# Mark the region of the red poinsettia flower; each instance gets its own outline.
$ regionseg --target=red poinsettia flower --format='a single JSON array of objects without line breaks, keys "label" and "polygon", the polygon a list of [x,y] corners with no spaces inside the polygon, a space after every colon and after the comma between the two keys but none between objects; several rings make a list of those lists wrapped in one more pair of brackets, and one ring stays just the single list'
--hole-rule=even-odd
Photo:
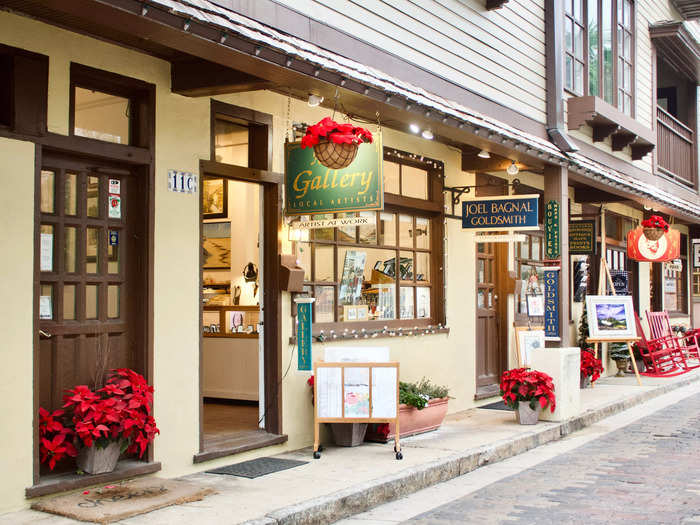
[{"label": "red poinsettia flower", "polygon": [[529,403],[534,400],[539,403],[542,408],[549,406],[552,413],[555,409],[556,405],[556,401],[553,382],[551,377],[545,373],[525,368],[519,368],[506,371],[502,374],[500,385],[500,393],[506,405],[516,409],[519,402],[524,401]]},{"label": "red poinsettia flower", "polygon": [[590,377],[592,382],[594,382],[600,377],[604,370],[601,360],[596,358],[593,352],[589,349],[585,349],[581,351],[581,360],[580,369],[581,377]]},{"label": "red poinsettia flower", "polygon": [[330,117],[326,117],[316,124],[308,127],[305,135],[301,141],[301,148],[312,147],[324,139],[339,144],[349,144],[372,143],[373,139],[371,132],[364,128],[354,126],[349,123],[344,123],[340,124],[334,121]]},{"label": "red poinsettia flower", "polygon": [[656,215],[652,215],[652,216],[642,222],[642,226],[646,228],[655,228],[662,229],[666,232],[670,231],[669,230],[669,226],[667,222],[660,216]]}]

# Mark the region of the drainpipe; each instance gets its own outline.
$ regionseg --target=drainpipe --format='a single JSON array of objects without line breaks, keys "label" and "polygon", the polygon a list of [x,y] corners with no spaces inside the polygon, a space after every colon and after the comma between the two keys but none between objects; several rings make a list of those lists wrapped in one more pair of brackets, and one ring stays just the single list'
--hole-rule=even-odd
[{"label": "drainpipe", "polygon": [[545,0],[545,32],[546,46],[545,50],[546,68],[546,97],[547,131],[551,141],[563,152],[573,152],[579,150],[568,136],[564,120],[564,90],[563,81],[564,55],[565,57],[563,30],[564,18],[564,3],[560,0]]}]

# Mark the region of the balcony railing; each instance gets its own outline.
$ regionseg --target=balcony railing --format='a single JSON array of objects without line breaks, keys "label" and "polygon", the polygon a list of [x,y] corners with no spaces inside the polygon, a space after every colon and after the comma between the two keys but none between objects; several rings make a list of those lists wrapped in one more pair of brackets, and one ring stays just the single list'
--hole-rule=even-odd
[{"label": "balcony railing", "polygon": [[657,106],[657,143],[658,171],[671,177],[687,185],[694,186],[696,179],[696,161],[694,153],[695,141],[695,134],[693,130],[678,120],[662,108]]}]

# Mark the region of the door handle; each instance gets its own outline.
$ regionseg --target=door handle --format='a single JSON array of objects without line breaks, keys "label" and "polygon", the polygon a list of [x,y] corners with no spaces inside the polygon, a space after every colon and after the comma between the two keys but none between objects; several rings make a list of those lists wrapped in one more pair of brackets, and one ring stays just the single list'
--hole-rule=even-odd
[{"label": "door handle", "polygon": [[51,338],[52,336],[53,335],[42,330],[39,330],[39,334],[44,337],[47,338]]}]

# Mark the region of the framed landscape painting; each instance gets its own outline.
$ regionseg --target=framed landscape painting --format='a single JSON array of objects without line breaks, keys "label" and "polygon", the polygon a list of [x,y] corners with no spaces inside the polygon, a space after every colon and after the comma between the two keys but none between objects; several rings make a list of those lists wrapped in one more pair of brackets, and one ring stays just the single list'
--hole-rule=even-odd
[{"label": "framed landscape painting", "polygon": [[590,339],[618,339],[633,338],[637,336],[635,324],[634,309],[631,296],[594,296],[590,295],[586,297],[589,332]]}]

